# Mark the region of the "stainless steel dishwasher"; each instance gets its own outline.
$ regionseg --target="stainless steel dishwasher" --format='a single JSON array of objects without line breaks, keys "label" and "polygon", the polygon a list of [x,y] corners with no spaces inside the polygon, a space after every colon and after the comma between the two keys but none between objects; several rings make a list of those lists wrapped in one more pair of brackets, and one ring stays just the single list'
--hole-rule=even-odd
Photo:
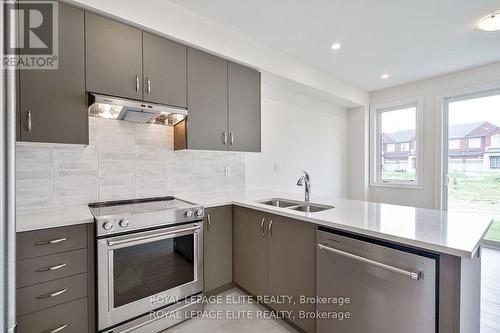
[{"label": "stainless steel dishwasher", "polygon": [[438,257],[425,253],[409,253],[402,249],[379,241],[376,245],[366,238],[356,239],[322,229],[317,231],[317,286],[316,311],[317,333],[430,333],[437,332],[436,268]]}]

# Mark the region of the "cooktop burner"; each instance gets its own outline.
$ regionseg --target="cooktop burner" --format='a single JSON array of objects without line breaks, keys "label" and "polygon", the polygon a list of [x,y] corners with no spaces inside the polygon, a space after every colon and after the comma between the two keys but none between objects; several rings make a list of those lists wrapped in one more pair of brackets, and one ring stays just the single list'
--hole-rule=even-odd
[{"label": "cooktop burner", "polygon": [[96,228],[98,236],[113,234],[135,230],[140,230],[155,227],[159,227],[173,224],[193,221],[202,219],[204,215],[204,210],[202,206],[170,196],[161,197],[115,201],[99,202],[88,204],[96,222]]}]

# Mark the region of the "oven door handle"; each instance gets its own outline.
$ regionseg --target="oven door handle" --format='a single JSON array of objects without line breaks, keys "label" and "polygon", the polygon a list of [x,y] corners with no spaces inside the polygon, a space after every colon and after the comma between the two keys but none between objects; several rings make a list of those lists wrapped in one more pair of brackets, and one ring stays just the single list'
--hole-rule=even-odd
[{"label": "oven door handle", "polygon": [[140,241],[142,240],[155,239],[161,237],[179,233],[184,232],[194,231],[194,232],[198,231],[201,227],[198,225],[192,227],[173,230],[164,232],[147,235],[130,238],[121,240],[108,240],[107,243],[109,247],[116,246],[132,242]]}]

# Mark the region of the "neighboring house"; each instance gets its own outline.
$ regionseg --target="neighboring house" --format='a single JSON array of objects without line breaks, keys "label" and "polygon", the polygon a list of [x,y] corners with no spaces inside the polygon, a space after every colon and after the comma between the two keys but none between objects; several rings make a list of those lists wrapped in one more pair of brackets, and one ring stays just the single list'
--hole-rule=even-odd
[{"label": "neighboring house", "polygon": [[[450,126],[449,131],[449,140],[448,144],[449,152],[449,171],[467,171],[500,170],[500,127],[487,121],[483,122],[461,124]],[[382,141],[383,147],[384,168],[388,170],[402,171],[413,170],[415,167],[415,145],[416,143],[414,130],[404,130],[393,133],[383,133],[383,137]]]},{"label": "neighboring house", "polygon": [[500,127],[485,120],[484,122],[463,124],[451,126],[448,135],[449,139],[448,143],[449,167],[450,171],[469,171],[500,170]]},{"label": "neighboring house", "polygon": [[384,170],[400,171],[415,170],[415,162],[416,154],[415,156],[416,141],[415,130],[403,130],[393,133],[383,133],[383,137],[382,142],[383,146]]}]

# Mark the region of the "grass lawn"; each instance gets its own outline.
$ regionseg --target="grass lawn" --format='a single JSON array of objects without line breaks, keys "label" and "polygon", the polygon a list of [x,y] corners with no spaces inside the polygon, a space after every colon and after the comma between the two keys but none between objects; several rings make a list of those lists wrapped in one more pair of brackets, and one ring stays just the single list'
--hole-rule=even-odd
[{"label": "grass lawn", "polygon": [[382,180],[403,180],[401,181],[408,180],[415,180],[415,171],[399,172],[393,171],[383,170],[381,175]]},{"label": "grass lawn", "polygon": [[487,234],[486,239],[492,240],[500,242],[500,172],[455,172],[450,174],[449,193],[449,199],[448,210],[453,211],[460,211],[488,213],[493,217],[497,217],[495,221]]}]

